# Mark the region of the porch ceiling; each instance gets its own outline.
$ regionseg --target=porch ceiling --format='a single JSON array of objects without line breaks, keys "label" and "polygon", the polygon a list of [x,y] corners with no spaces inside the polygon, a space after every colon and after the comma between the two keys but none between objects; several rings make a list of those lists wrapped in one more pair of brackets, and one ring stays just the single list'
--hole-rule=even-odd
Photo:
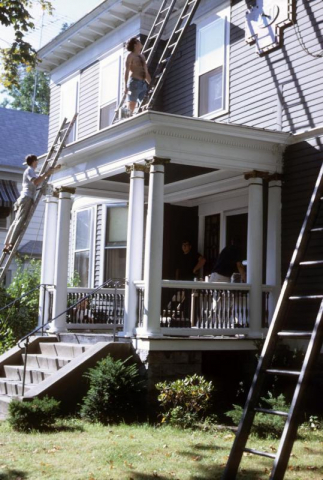
[{"label": "porch ceiling", "polygon": [[[79,188],[96,189],[108,191],[112,187],[124,194],[128,191],[128,184],[121,182],[115,182],[116,176],[124,173],[126,165],[137,163],[144,164],[145,159],[150,159],[154,156],[169,158],[173,164],[190,166],[199,171],[197,175],[193,174],[188,178],[178,176],[175,182],[165,186],[165,193],[174,196],[178,195],[179,185],[185,189],[196,189],[197,184],[207,189],[207,185],[213,182],[213,178],[226,182],[237,177],[241,178],[243,172],[257,170],[272,172],[281,171],[283,151],[290,142],[291,134],[236,125],[219,123],[207,120],[156,112],[145,112],[71,144],[64,149],[60,161],[63,167],[53,178],[54,187],[67,186]],[[208,169],[204,175],[202,168]]]}]

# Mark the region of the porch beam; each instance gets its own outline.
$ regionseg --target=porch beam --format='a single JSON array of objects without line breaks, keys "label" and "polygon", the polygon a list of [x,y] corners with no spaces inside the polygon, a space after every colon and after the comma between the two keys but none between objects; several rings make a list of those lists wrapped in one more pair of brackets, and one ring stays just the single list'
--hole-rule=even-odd
[{"label": "porch beam", "polygon": [[146,233],[144,279],[145,283],[144,303],[143,334],[149,337],[157,337],[161,336],[160,322],[161,308],[162,274],[163,244],[164,204],[164,175],[165,165],[170,162],[170,159],[154,157],[152,161],[147,161],[147,166],[150,166],[149,183],[148,207]]},{"label": "porch beam", "polygon": [[137,321],[137,290],[134,281],[142,279],[143,244],[144,234],[144,200],[145,196],[144,185],[144,175],[147,168],[142,165],[135,164],[126,167],[126,171],[130,174],[130,185],[129,202],[128,219],[127,242],[126,273],[125,295],[124,336],[133,336]]},{"label": "porch beam", "polygon": [[251,336],[258,336],[261,331],[262,325],[262,285],[263,263],[263,184],[264,172],[253,171],[245,174],[245,179],[249,182],[248,197],[248,225],[247,248],[247,283],[251,284],[249,311]]},{"label": "porch beam", "polygon": [[[72,203],[71,195],[75,193],[75,189],[63,187],[59,189],[58,223],[57,227],[56,256],[54,281],[55,287],[53,305],[53,318],[54,318],[65,310],[67,305],[67,290],[68,268],[69,237],[70,229],[70,219]],[[66,331],[66,314],[64,314],[51,323],[50,332],[54,333]]]}]

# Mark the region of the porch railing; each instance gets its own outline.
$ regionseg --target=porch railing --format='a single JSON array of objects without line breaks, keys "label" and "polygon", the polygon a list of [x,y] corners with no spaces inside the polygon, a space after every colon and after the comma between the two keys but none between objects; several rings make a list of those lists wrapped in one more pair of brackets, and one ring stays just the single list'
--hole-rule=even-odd
[{"label": "porch railing", "polygon": [[[162,299],[160,321],[161,328],[190,328],[206,330],[216,330],[245,329],[249,327],[250,309],[249,305],[250,295],[250,284],[200,282],[174,281],[162,280]],[[263,286],[263,298],[262,327],[266,328],[269,324],[269,302],[272,288],[268,286]],[[136,282],[138,294],[138,327],[143,327],[144,297],[144,286],[142,282]]]},{"label": "porch railing", "polygon": [[[120,288],[122,281],[117,288],[104,288],[91,294],[93,290],[89,288],[73,287],[67,289],[67,307],[77,304],[74,308],[70,309],[67,313],[66,318],[67,325],[71,324],[76,325],[88,326],[95,325],[108,325],[122,327],[124,319],[124,288]],[[53,301],[53,290],[51,293],[51,306]]]}]

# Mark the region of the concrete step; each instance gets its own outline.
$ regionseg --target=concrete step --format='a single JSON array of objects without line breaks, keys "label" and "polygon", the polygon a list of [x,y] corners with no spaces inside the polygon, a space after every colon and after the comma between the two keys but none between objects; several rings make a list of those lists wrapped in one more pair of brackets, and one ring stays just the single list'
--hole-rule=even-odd
[{"label": "concrete step", "polygon": [[47,356],[54,357],[56,356],[65,358],[66,359],[71,359],[76,357],[82,354],[88,349],[92,347],[92,345],[84,345],[69,343],[57,342],[59,343],[44,343],[40,342],[39,345],[41,353]]},{"label": "concrete step", "polygon": [[[43,370],[47,370],[53,372],[58,370],[70,362],[71,359],[62,357],[54,356],[48,356],[40,354],[27,354],[27,368],[38,368]],[[23,355],[23,362],[25,358]]]},{"label": "concrete step", "polygon": [[[44,370],[33,368],[27,368],[26,371],[25,384],[36,384],[40,383],[52,374],[48,370]],[[15,380],[22,381],[23,375],[24,367],[19,365],[20,366],[5,365],[4,368],[5,374],[7,379],[11,380]]]},{"label": "concrete step", "polygon": [[8,416],[9,403],[10,403],[12,398],[8,396],[0,395],[0,420],[3,420],[7,418]]},{"label": "concrete step", "polygon": [[[10,380],[6,378],[0,378],[0,396],[5,395],[11,397],[19,395],[22,395],[22,381]],[[33,387],[29,384],[25,384],[25,389],[24,391],[25,393]]]}]

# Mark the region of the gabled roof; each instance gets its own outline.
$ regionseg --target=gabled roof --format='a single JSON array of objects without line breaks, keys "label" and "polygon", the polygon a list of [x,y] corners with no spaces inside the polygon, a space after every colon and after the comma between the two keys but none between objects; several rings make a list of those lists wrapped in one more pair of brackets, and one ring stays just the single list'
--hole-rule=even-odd
[{"label": "gabled roof", "polygon": [[1,140],[0,159],[0,168],[3,166],[17,167],[24,170],[23,164],[24,157],[29,154],[40,155],[47,151],[48,139],[48,116],[12,109],[0,108],[0,136]]},{"label": "gabled roof", "polygon": [[[52,40],[38,51],[38,57],[41,61],[37,68],[43,71],[50,72],[96,41],[120,27],[132,18],[143,13],[154,18],[159,9],[161,4],[161,0],[105,0],[94,9]],[[174,11],[174,15],[185,1],[180,0]]]},{"label": "gabled roof", "polygon": [[134,16],[142,12],[153,0],[105,0],[90,12],[39,50],[38,56],[41,62],[38,66],[38,70],[51,71],[61,64],[105,35],[111,32]]}]

